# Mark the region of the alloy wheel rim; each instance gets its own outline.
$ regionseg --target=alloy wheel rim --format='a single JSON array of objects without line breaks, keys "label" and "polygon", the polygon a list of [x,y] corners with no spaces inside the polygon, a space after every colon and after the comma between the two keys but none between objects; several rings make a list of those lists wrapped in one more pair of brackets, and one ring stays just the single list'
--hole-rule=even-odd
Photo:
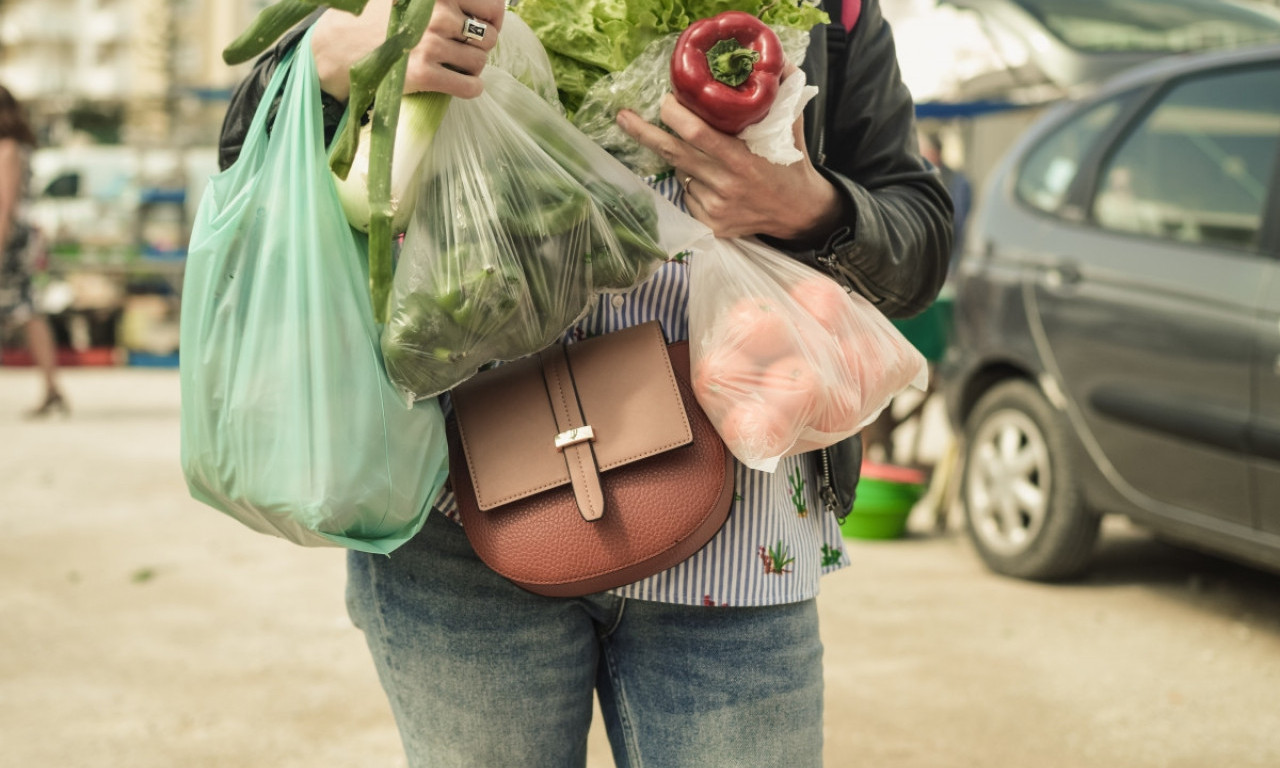
[{"label": "alloy wheel rim", "polygon": [[1035,541],[1047,519],[1052,478],[1048,447],[1042,431],[1030,417],[1018,410],[1006,409],[994,413],[982,423],[974,437],[966,471],[966,503],[974,532],[990,550],[1002,555],[1015,555],[1025,550]]}]

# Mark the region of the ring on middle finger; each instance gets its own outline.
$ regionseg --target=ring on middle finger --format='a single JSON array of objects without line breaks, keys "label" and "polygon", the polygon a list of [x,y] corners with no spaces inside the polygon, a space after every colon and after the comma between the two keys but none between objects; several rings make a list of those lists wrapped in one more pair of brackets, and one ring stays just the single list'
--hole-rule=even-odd
[{"label": "ring on middle finger", "polygon": [[462,33],[465,38],[472,40],[480,41],[484,39],[488,29],[488,24],[472,17],[468,17],[463,21]]}]

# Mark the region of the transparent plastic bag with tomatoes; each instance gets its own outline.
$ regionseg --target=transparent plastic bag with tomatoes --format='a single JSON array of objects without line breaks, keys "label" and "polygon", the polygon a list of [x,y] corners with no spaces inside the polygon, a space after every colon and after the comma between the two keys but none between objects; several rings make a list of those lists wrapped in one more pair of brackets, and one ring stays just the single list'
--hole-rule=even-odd
[{"label": "transparent plastic bag with tomatoes", "polygon": [[926,359],[883,314],[861,295],[848,293],[833,280],[757,240],[708,238],[697,245],[690,260],[690,352],[695,395],[735,457],[751,469],[772,472],[784,456],[824,448],[852,435],[874,420],[896,395],[910,387],[924,390],[928,376]]}]

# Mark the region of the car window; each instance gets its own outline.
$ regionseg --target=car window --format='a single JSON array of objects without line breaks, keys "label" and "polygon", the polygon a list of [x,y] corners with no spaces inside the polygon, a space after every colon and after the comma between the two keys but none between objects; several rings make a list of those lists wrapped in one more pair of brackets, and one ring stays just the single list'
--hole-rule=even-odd
[{"label": "car window", "polygon": [[1173,87],[1121,142],[1102,169],[1092,212],[1097,224],[1108,229],[1203,245],[1257,248],[1280,136],[1280,66],[1234,71],[1189,79]]},{"label": "car window", "polygon": [[1096,106],[1069,120],[1046,137],[1028,154],[1017,175],[1016,190],[1018,197],[1031,206],[1050,213],[1057,213],[1065,199],[1078,170],[1093,145],[1118,114],[1121,103],[1119,98]]}]

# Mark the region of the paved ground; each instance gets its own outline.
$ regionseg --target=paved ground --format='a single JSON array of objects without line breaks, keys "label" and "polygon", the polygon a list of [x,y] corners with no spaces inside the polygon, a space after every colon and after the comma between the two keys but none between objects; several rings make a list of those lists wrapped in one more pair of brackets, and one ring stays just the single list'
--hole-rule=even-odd
[{"label": "paved ground", "polygon": [[[127,369],[67,371],[72,417],[30,424],[17,415],[39,395],[32,371],[0,368],[0,757],[0,768],[378,768],[402,766],[396,734],[363,645],[342,609],[342,563],[339,551],[302,549],[249,531],[188,499],[178,466],[178,396],[176,372]],[[1280,578],[1162,545],[1123,526],[1110,526],[1093,576],[1082,584],[1054,587],[997,579],[980,569],[961,533],[936,534],[918,519],[908,539],[850,544],[855,566],[827,580],[820,601],[827,652],[827,766],[906,768],[1273,768],[1280,765]],[[591,768],[612,766],[600,733],[592,736]]]}]

